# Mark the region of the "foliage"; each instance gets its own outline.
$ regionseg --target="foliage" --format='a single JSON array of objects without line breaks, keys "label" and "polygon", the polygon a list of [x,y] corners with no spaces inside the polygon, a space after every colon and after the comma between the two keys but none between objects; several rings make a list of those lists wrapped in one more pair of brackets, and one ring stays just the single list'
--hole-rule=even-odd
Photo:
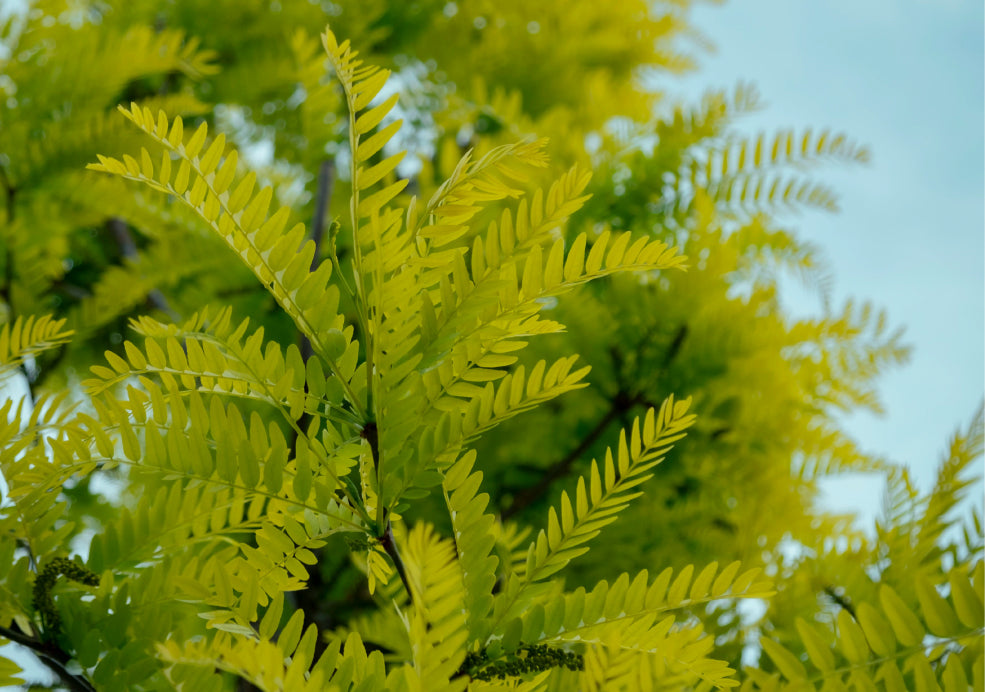
[{"label": "foliage", "polygon": [[[674,74],[689,67],[687,3],[543,3],[337,3],[333,27],[368,49],[365,58],[324,28],[324,9],[310,3],[215,2],[68,4],[51,0],[7,21],[0,140],[6,209],[0,375],[28,383],[28,395],[6,400],[0,437],[4,495],[0,516],[0,635],[33,651],[71,689],[315,690],[824,688],[982,689],[982,576],[980,515],[956,542],[952,510],[968,486],[967,469],[981,454],[981,415],[954,443],[930,497],[915,494],[904,471],[861,452],[839,428],[836,412],[878,407],[873,379],[908,353],[882,314],[864,305],[794,321],[781,311],[778,274],[793,270],[825,293],[828,280],[815,252],[778,221],[786,208],[835,208],[834,193],[804,173],[821,161],[864,162],[867,150],[826,131],[745,138],[731,129],[735,117],[759,105],[750,86],[670,108],[632,77]],[[891,497],[874,541],[812,507],[817,480],[846,470],[886,473]],[[751,623],[737,602],[772,599],[765,616]],[[17,666],[0,657],[0,683],[16,681]],[[759,666],[735,671],[761,649]]]}]

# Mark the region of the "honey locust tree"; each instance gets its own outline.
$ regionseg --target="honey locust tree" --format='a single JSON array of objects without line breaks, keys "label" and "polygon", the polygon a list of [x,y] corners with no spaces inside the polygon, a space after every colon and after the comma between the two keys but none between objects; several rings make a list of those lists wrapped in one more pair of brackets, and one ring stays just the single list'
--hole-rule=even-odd
[{"label": "honey locust tree", "polygon": [[[835,412],[877,405],[872,386],[880,367],[906,356],[898,338],[872,308],[850,308],[797,322],[780,311],[776,273],[791,269],[825,289],[817,253],[782,224],[794,207],[835,208],[833,192],[801,175],[815,163],[865,161],[867,152],[838,135],[805,131],[744,140],[733,122],[759,102],[750,87],[710,94],[698,105],[666,104],[652,83],[689,67],[687,4],[596,6],[589,3],[337,3],[51,3],[7,24],[3,124],[7,372],[32,382],[31,398],[10,403],[5,452],[5,634],[33,649],[71,686],[222,689],[233,675],[263,689],[362,685],[480,687],[500,673],[533,688],[725,685],[751,633],[726,596],[765,596],[771,588],[732,560],[782,576],[778,604],[756,628],[770,632],[760,670],[743,677],[747,686],[878,680],[953,685],[979,677],[980,525],[960,547],[940,539],[975,447],[975,427],[955,444],[961,464],[943,467],[940,494],[920,499],[893,468],[896,500],[875,543],[811,507],[817,478],[845,470],[891,470],[859,450],[838,428]],[[916,591],[898,576],[908,540],[920,533],[926,582]],[[328,13],[336,30],[395,73],[365,73],[323,28]],[[842,539],[873,563],[864,575],[830,547]],[[676,459],[654,467],[668,442],[690,424]],[[619,508],[626,517],[568,566]],[[692,396],[697,419],[662,400],[672,394]],[[815,558],[791,562],[782,541],[795,540]],[[596,632],[574,632],[565,615],[595,621]],[[114,177],[83,170],[97,153]],[[648,644],[624,640],[626,625]],[[92,487],[115,483],[109,498]]]}]

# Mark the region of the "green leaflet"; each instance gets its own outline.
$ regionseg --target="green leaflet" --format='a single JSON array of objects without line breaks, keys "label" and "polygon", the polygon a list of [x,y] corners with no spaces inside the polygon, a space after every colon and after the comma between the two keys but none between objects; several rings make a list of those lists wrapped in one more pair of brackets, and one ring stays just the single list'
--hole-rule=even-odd
[{"label": "green leaflet", "polygon": [[[831,689],[836,685],[861,684],[874,687],[880,680],[889,689],[925,689],[964,690],[982,656],[977,653],[963,659],[953,653],[945,666],[932,670],[931,663],[943,646],[968,647],[969,652],[977,650],[983,640],[982,628],[959,624],[952,609],[956,594],[969,592],[971,585],[959,572],[952,572],[951,581],[960,584],[952,593],[951,599],[942,598],[933,584],[925,575],[918,574],[919,610],[911,609],[891,585],[879,587],[879,604],[865,603],[858,604],[855,618],[845,609],[837,614],[837,647],[830,636],[824,636],[806,622],[798,626],[815,670],[809,670],[784,646],[767,638],[762,639],[764,649],[793,689]],[[948,629],[946,637],[926,638],[934,630]]]},{"label": "green leaflet", "polygon": [[24,361],[25,357],[37,355],[47,350],[55,348],[70,341],[73,331],[64,329],[66,319],[56,320],[50,315],[36,317],[32,315],[26,319],[19,317],[12,324],[6,323],[0,329],[0,375],[6,374],[10,369],[18,366]]},{"label": "green leaflet", "polygon": [[[525,139],[477,148],[431,164],[444,176],[418,201],[404,176],[389,71],[366,63],[329,31],[317,42],[301,29],[286,42],[287,52],[226,65],[230,72],[200,91],[248,80],[258,93],[289,84],[295,95],[274,116],[298,119],[287,129],[289,162],[326,180],[326,143],[348,153],[348,220],[332,220],[326,244],[318,245],[275,189],[277,170],[253,170],[229,142],[243,139],[191,119],[207,111],[184,82],[170,96],[138,96],[120,118],[89,108],[87,117],[41,118],[49,141],[34,145],[20,123],[0,134],[12,161],[3,173],[29,194],[45,168],[99,145],[98,178],[82,193],[78,175],[30,204],[43,209],[59,194],[101,222],[103,211],[141,231],[136,247],[98,275],[70,318],[21,316],[0,330],[0,366],[7,370],[68,344],[72,333],[108,335],[119,317],[151,309],[93,366],[83,394],[75,387],[1,405],[0,460],[6,492],[0,507],[0,626],[35,643],[53,639],[99,689],[227,689],[232,675],[265,690],[609,689],[783,687],[922,689],[981,687],[982,563],[967,559],[943,574],[940,537],[967,483],[960,475],[981,448],[979,427],[957,438],[933,495],[921,501],[899,476],[890,519],[880,531],[893,565],[919,564],[908,584],[888,573],[876,588],[859,580],[830,589],[855,611],[817,609],[833,622],[796,616],[783,641],[763,640],[763,669],[739,675],[718,650],[722,610],[735,600],[772,598],[773,588],[758,566],[734,562],[628,572],[581,588],[564,581],[574,560],[603,546],[598,534],[637,507],[656,466],[688,430],[705,441],[730,429],[699,430],[687,402],[668,399],[627,426],[546,513],[539,531],[498,519],[488,493],[502,470],[476,446],[514,421],[588,386],[589,367],[610,368],[598,352],[526,356],[534,337],[563,332],[567,314],[554,304],[586,282],[635,271],[629,303],[647,313],[646,294],[687,262],[667,233],[661,240],[641,220],[593,213],[589,191],[606,191],[610,175],[591,176],[583,162],[549,178],[546,140]],[[684,138],[678,157],[656,165],[653,205],[727,273],[749,271],[755,254],[776,252],[778,264],[811,271],[814,255],[788,234],[754,222],[727,233],[712,230],[716,212],[731,220],[771,206],[834,206],[829,190],[780,168],[826,158],[862,162],[867,152],[831,134],[724,139],[725,114],[754,106],[751,94],[736,92],[735,104],[715,101],[657,125],[658,134]],[[840,372],[905,356],[879,314],[848,306],[842,315],[783,328],[761,322],[808,378],[833,372],[830,394],[816,401],[791,385],[794,407],[876,405],[871,389]],[[170,28],[125,30],[121,44],[77,45],[58,28],[34,26],[46,42],[74,45],[73,59],[107,77],[78,84],[94,100],[132,91],[157,74],[200,76],[214,71],[211,54]],[[17,300],[67,277],[57,245],[24,239],[41,214],[11,201],[9,257],[17,257]],[[794,476],[804,484],[839,470],[884,469],[832,430],[818,427]],[[94,526],[87,561],[91,589],[51,588],[41,617],[29,599],[41,565],[79,546]],[[678,333],[663,366],[679,355],[695,308],[654,309],[638,353],[611,354],[629,363],[665,331]],[[729,420],[743,382],[724,377],[696,398],[707,426]],[[90,479],[119,480],[124,507],[82,507]],[[499,121],[511,98],[476,99],[482,116],[511,136],[527,126]],[[871,335],[877,346],[836,351],[818,346],[847,334]],[[298,604],[330,610],[335,632],[320,631]],[[584,291],[576,300],[595,330],[608,324],[589,313],[605,300]],[[443,499],[448,522],[419,519],[428,499]],[[225,306],[240,282],[260,289]],[[181,296],[178,310],[157,299],[167,288]],[[0,658],[0,682],[14,681],[15,667]],[[363,610],[350,618],[341,611],[361,598]],[[342,90],[324,77],[325,55]],[[768,305],[758,293],[745,318]],[[618,340],[643,327],[630,319]],[[15,77],[26,69],[18,58],[8,64]],[[61,60],[51,79],[72,73]],[[210,282],[219,266],[230,281]],[[377,47],[389,38],[365,35]]]}]

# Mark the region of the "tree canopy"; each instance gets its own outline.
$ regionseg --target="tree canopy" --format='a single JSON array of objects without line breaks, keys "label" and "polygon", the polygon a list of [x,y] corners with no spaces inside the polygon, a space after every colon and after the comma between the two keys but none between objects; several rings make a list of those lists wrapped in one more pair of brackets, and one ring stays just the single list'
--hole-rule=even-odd
[{"label": "tree canopy", "polygon": [[[5,394],[0,430],[0,637],[32,652],[64,688],[75,690],[627,690],[984,689],[982,515],[956,512],[983,447],[982,410],[949,441],[932,493],[918,493],[903,467],[865,451],[841,426],[844,413],[880,409],[877,376],[907,359],[908,347],[882,311],[864,301],[832,306],[824,257],[790,225],[799,210],[837,211],[837,193],[817,178],[824,166],[864,164],[870,153],[846,134],[807,127],[749,136],[740,117],[762,106],[751,84],[708,93],[695,104],[672,100],[667,85],[696,66],[707,42],[691,22],[689,0],[617,2],[193,0],[41,0],[8,15],[0,28],[0,185],[4,193],[0,368]],[[883,516],[870,532],[818,505],[818,482],[846,471],[881,474],[888,485]],[[794,275],[819,294],[818,314],[795,318],[780,306],[781,278]],[[24,678],[8,646],[0,651],[0,685]]]}]

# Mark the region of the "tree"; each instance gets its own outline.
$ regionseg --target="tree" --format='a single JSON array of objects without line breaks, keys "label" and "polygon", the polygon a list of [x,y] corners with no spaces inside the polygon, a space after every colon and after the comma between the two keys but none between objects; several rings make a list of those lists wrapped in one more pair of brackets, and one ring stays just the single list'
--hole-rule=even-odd
[{"label": "tree", "polygon": [[[858,451],[837,426],[834,411],[877,405],[872,382],[882,367],[906,357],[898,335],[868,306],[795,323],[778,312],[776,272],[791,267],[825,289],[815,251],[783,229],[777,213],[801,205],[834,208],[834,193],[795,172],[826,159],[863,162],[867,152],[839,135],[786,132],[745,141],[731,130],[733,118],[758,104],[749,87],[669,109],[626,79],[645,63],[670,71],[685,68],[686,6],[547,4],[535,14],[520,4],[340,6],[335,28],[369,49],[365,63],[328,31],[318,46],[320,8],[288,2],[276,12],[258,3],[174,3],[164,10],[139,2],[69,11],[47,2],[19,28],[12,21],[2,136],[7,210],[4,296],[9,318],[0,340],[5,371],[19,367],[33,386],[28,399],[8,402],[2,469],[9,491],[2,511],[3,635],[34,650],[73,689],[229,689],[230,673],[262,689],[495,687],[498,674],[523,688],[748,686],[867,684],[982,688],[980,518],[958,546],[946,531],[969,464],[981,451],[981,418],[955,443],[936,492],[924,501],[911,491],[904,472]],[[876,542],[811,507],[815,479],[847,469],[888,472],[895,498]],[[727,598],[766,598],[776,583],[778,605],[753,624]],[[767,633],[759,668],[732,676],[757,629]],[[93,479],[113,479],[123,488],[115,503],[93,488]],[[73,369],[87,367],[109,343],[115,346],[80,386]],[[397,68],[401,108],[377,62]],[[398,152],[408,146],[423,159],[418,170]],[[269,140],[276,157],[264,165],[257,149]],[[915,560],[922,575],[913,582],[900,570]],[[399,140],[398,113],[410,122],[410,136]],[[852,540],[852,559],[831,547]],[[236,32],[214,31],[233,16]],[[657,466],[674,443],[682,452]]]}]

